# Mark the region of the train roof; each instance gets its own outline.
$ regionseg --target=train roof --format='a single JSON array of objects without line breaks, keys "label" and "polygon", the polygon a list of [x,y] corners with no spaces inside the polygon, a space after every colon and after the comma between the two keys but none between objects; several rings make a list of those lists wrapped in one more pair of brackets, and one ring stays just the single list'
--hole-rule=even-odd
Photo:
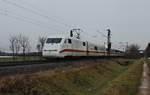
[{"label": "train roof", "polygon": [[47,38],[67,38],[75,40],[79,40],[84,41],[82,39],[78,39],[75,37],[71,37],[64,35],[49,35],[51,36],[47,36]]},{"label": "train roof", "polygon": [[62,35],[49,35],[51,36],[47,36],[47,38],[66,38],[68,36]]},{"label": "train roof", "polygon": [[[84,42],[88,42],[85,40],[81,39],[77,39],[76,37],[72,37],[64,35],[49,35],[51,36],[47,36],[47,38],[65,38],[69,39],[76,40]],[[98,44],[94,44],[94,43],[88,41],[90,43],[88,44],[100,46]]]}]

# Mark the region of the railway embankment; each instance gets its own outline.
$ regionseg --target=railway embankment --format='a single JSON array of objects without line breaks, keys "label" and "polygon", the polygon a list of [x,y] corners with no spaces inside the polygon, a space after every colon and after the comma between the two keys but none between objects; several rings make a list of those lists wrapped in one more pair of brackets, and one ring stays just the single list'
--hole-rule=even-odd
[{"label": "railway embankment", "polygon": [[[140,80],[136,79],[142,76],[141,75],[142,67],[141,69],[142,61],[138,61],[134,62],[133,61],[115,60],[113,60],[108,61],[95,61],[92,63],[87,63],[89,62],[76,64],[67,67],[57,68],[53,70],[46,71],[30,74],[21,75],[9,76],[1,78],[0,79],[0,95],[102,95],[102,92],[103,94],[104,95],[132,95],[130,94],[125,94],[128,93],[133,93],[136,91],[136,87],[139,83],[137,82]],[[103,93],[104,92],[111,92],[109,93]],[[114,91],[119,91],[117,92],[112,92]],[[114,93],[118,93],[119,94],[114,94]]]},{"label": "railway embankment", "polygon": [[141,61],[135,61],[134,64],[129,67],[128,70],[127,70],[119,76],[110,82],[104,90],[103,89],[102,95],[136,95],[136,94],[138,90],[139,84],[140,86],[140,81],[142,76],[143,68],[144,60],[139,60]]}]

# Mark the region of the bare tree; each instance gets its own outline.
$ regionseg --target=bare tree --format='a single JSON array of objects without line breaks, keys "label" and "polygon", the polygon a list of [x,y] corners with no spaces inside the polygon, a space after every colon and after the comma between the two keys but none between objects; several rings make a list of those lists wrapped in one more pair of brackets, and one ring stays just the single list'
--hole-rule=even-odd
[{"label": "bare tree", "polygon": [[20,50],[21,47],[20,44],[18,36],[14,37],[16,38],[15,41],[15,53],[18,54]]},{"label": "bare tree", "polygon": [[38,52],[42,52],[44,45],[44,44],[46,40],[46,38],[44,37],[39,37],[37,46]]},{"label": "bare tree", "polygon": [[19,40],[17,36],[11,36],[9,40],[10,42],[10,49],[13,53],[13,55],[18,54],[18,53],[20,49],[20,45]]},{"label": "bare tree", "polygon": [[39,44],[38,43],[36,47],[39,53],[40,51],[41,53],[41,45]]},{"label": "bare tree", "polygon": [[140,57],[140,51],[139,53],[140,46],[136,44],[133,44],[129,46],[126,51],[126,56],[135,58]]},{"label": "bare tree", "polygon": [[24,37],[21,33],[19,36],[19,42],[22,49],[22,52],[24,56],[27,50],[28,52],[30,48],[30,45],[29,38],[25,36]]},{"label": "bare tree", "polygon": [[9,40],[10,44],[10,49],[12,52],[14,57],[15,53],[15,45],[16,37],[15,36],[11,36]]}]

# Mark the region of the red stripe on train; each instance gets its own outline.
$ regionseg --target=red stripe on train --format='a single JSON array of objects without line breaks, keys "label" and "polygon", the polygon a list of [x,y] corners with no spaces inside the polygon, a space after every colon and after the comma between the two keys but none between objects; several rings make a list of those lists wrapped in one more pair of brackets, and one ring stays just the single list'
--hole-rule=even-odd
[{"label": "red stripe on train", "polygon": [[69,49],[65,49],[61,51],[60,52],[60,53],[65,52],[87,52],[83,50],[79,50]]},{"label": "red stripe on train", "polygon": [[[60,53],[67,52],[87,52],[87,51],[81,50],[68,49],[63,49],[65,50],[60,51]],[[107,53],[105,52],[92,51],[88,51],[90,53],[90,52],[95,53]]]}]

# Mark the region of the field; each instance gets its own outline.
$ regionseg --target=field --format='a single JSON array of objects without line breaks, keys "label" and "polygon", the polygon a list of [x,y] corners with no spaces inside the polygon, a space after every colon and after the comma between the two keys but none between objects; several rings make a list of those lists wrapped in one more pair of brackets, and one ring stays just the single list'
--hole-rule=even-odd
[{"label": "field", "polygon": [[115,60],[103,61],[96,61],[92,63],[89,62],[76,64],[71,66],[48,71],[25,75],[20,75],[4,77],[0,79],[0,95],[134,95],[136,92],[137,88],[139,84],[140,76],[141,78],[143,60],[137,60],[117,59],[113,59]]}]

